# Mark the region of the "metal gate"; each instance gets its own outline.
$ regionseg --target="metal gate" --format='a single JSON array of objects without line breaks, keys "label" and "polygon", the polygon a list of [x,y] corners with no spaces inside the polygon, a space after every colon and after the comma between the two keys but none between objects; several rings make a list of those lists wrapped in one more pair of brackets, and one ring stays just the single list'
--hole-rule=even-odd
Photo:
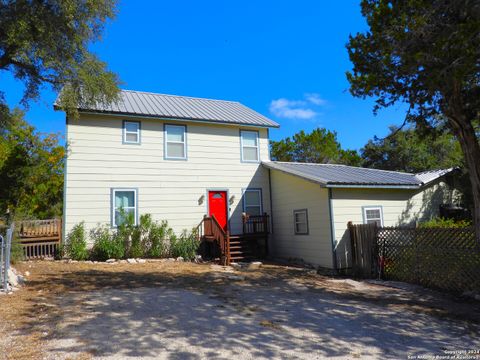
[{"label": "metal gate", "polygon": [[12,241],[13,233],[13,225],[7,229],[5,236],[0,235],[0,285],[1,285],[0,289],[6,292],[9,290],[8,279],[8,274],[10,266],[11,245]]}]

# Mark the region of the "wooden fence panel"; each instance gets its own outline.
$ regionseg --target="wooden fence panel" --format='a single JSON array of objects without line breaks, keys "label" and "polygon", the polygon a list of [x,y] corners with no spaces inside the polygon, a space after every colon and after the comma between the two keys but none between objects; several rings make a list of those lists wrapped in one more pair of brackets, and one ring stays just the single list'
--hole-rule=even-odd
[{"label": "wooden fence panel", "polygon": [[31,220],[21,221],[16,224],[18,230],[18,238],[23,248],[25,260],[48,258],[54,257],[58,252],[60,247],[62,235],[62,221],[59,219],[48,219],[46,220]]},{"label": "wooden fence panel", "polygon": [[376,238],[376,224],[354,225],[351,222],[347,224],[350,234],[352,258],[352,265],[353,275],[367,278],[376,277],[378,274],[378,248]]}]

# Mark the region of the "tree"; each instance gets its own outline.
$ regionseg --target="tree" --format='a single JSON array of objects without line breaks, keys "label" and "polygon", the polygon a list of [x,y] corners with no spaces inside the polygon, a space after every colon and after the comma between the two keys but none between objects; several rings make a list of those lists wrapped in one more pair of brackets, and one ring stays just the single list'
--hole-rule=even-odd
[{"label": "tree", "polygon": [[320,163],[333,163],[350,165],[355,166],[359,166],[361,162],[361,158],[355,150],[343,150],[338,142],[336,133],[322,128],[317,128],[307,135],[303,130],[292,136],[292,139],[288,137],[279,141],[271,141],[271,154],[272,160],[279,161],[286,161]]},{"label": "tree", "polygon": [[422,136],[415,128],[401,129],[395,126],[391,126],[389,135],[384,138],[375,137],[366,144],[361,150],[361,154],[363,161],[363,166],[371,168],[396,171],[401,171],[415,173],[427,170],[441,169],[455,167],[461,167],[463,164],[463,156],[458,142],[451,134],[443,132],[437,133],[429,133]]},{"label": "tree", "polygon": [[377,98],[374,111],[402,102],[410,105],[405,121],[415,123],[418,128],[428,131],[436,127],[439,118],[445,118],[449,129],[458,139],[469,172],[474,204],[477,239],[480,246],[480,145],[477,135],[479,131],[480,85],[480,2],[473,0],[362,0],[361,5],[362,14],[366,19],[369,27],[368,31],[351,36],[347,45],[349,56],[353,64],[353,70],[347,73],[351,93],[355,96],[364,98],[370,96]]},{"label": "tree", "polygon": [[[40,87],[44,84],[50,84],[54,90],[60,92],[60,106],[67,111],[67,116],[78,116],[77,108],[79,104],[89,105],[98,102],[112,102],[118,97],[118,77],[107,69],[106,64],[99,60],[88,48],[91,42],[99,40],[106,21],[114,17],[116,0],[81,1],[71,0],[44,0],[40,1],[18,0],[17,1],[0,1],[0,70],[11,72],[14,77],[26,84],[22,104],[27,105],[28,101],[38,99]],[[5,120],[6,113],[1,112],[0,126]],[[6,106],[0,93],[0,105]]]},{"label": "tree", "polygon": [[47,218],[62,215],[63,176],[64,166],[65,148],[59,144],[59,137],[55,134],[44,135],[39,133],[23,119],[23,112],[16,110],[9,115],[10,120],[4,128],[0,128],[0,214],[5,214],[7,209],[11,209],[17,217]]}]

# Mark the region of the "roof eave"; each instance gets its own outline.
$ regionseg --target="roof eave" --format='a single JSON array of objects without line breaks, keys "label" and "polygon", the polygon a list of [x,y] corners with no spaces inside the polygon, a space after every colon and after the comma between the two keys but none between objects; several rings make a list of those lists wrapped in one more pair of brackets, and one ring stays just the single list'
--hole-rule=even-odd
[{"label": "roof eave", "polygon": [[422,186],[420,185],[389,184],[336,184],[328,183],[324,186],[327,188],[335,188],[358,189],[406,189],[413,190],[418,189]]},{"label": "roof eave", "polygon": [[[91,110],[83,109],[78,109],[79,113],[98,115],[105,115],[119,117],[141,118],[148,119],[156,119],[172,121],[180,121],[202,123],[216,124],[238,126],[250,127],[265,128],[278,128],[281,126],[279,124],[275,124],[267,125],[251,123],[238,123],[227,121],[217,120],[201,119],[177,117],[169,117],[161,116],[153,114],[152,115],[144,114],[124,113],[120,112],[106,111]],[[63,110],[58,105],[54,104],[54,110]]]}]

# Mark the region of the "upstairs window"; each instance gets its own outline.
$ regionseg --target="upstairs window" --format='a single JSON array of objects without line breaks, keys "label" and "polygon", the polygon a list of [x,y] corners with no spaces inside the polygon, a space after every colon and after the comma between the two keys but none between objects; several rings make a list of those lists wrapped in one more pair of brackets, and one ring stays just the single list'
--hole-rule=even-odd
[{"label": "upstairs window", "polygon": [[140,144],[140,122],[134,121],[124,121],[123,124],[123,143],[128,144]]},{"label": "upstairs window", "polygon": [[112,189],[112,226],[116,227],[120,225],[125,221],[127,217],[132,217],[135,225],[137,224],[137,189]]},{"label": "upstairs window", "polygon": [[301,209],[299,210],[294,210],[294,231],[296,235],[306,235],[309,233],[308,218],[308,210],[306,209]]},{"label": "upstairs window", "polygon": [[243,211],[249,215],[257,216],[262,214],[262,195],[260,189],[245,189],[243,195]]},{"label": "upstairs window", "polygon": [[186,135],[186,126],[180,125],[165,125],[165,159],[176,160],[187,160]]},{"label": "upstairs window", "polygon": [[241,142],[241,158],[242,162],[259,162],[259,146],[258,131],[249,131],[243,130],[240,132]]},{"label": "upstairs window", "polygon": [[364,207],[363,210],[364,214],[363,215],[365,224],[369,224],[376,223],[379,227],[383,226],[383,212],[382,207],[378,206],[370,206],[368,207]]}]

